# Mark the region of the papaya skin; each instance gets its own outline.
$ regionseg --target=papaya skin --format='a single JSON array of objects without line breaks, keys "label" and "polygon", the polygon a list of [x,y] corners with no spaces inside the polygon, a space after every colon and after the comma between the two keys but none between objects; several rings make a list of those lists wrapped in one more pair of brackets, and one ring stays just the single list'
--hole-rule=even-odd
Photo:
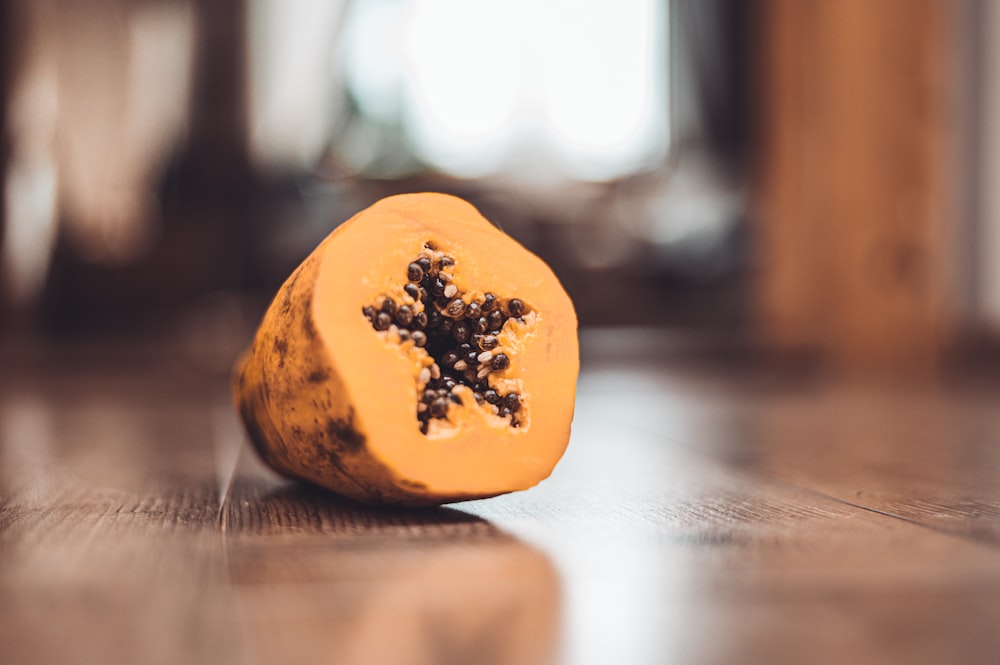
[{"label": "papaya skin", "polygon": [[[549,475],[568,444],[579,364],[575,310],[556,278],[544,263],[484,219],[472,205],[448,195],[425,193],[389,197],[366,209],[334,230],[287,279],[266,312],[248,351],[236,362],[233,378],[234,399],[254,449],[266,464],[282,475],[314,483],[354,500],[372,504],[425,506],[494,496],[531,487]],[[473,404],[459,408],[452,424],[428,436],[420,432],[415,414],[417,360],[424,351],[379,337],[361,313],[362,307],[405,282],[400,276],[411,256],[427,242],[447,248],[459,258],[454,279],[472,289],[479,284],[514,294],[524,294],[538,311],[517,343],[519,351],[503,379],[527,386],[532,418],[528,426],[513,428]]]}]

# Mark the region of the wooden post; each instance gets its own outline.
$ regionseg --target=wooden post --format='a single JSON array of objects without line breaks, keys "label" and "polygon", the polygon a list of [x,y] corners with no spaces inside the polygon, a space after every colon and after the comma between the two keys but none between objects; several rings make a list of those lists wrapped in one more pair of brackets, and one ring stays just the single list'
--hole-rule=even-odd
[{"label": "wooden post", "polygon": [[758,332],[765,345],[781,351],[815,351],[838,367],[848,370],[932,373],[950,334],[953,279],[953,197],[954,89],[951,3],[941,0],[768,0],[762,5],[760,41],[759,136],[755,212],[759,265],[755,283]]},{"label": "wooden post", "polygon": [[7,166],[9,159],[9,148],[7,110],[9,97],[11,60],[13,56],[10,0],[0,0],[0,332],[6,326],[9,315],[10,306],[7,295],[6,268],[3,264],[3,247],[6,235],[6,208]]}]

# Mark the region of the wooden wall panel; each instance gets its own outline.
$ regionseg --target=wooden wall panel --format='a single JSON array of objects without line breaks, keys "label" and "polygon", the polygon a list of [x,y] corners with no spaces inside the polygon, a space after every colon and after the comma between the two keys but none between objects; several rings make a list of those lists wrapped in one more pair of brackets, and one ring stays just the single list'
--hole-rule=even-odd
[{"label": "wooden wall panel", "polygon": [[760,36],[759,152],[756,211],[759,263],[756,285],[758,330],[765,346],[784,351],[817,351],[836,366],[850,370],[882,370],[923,373],[934,369],[949,335],[952,280],[952,176],[951,152],[955,135],[951,4],[941,0],[770,0],[763,5]]}]

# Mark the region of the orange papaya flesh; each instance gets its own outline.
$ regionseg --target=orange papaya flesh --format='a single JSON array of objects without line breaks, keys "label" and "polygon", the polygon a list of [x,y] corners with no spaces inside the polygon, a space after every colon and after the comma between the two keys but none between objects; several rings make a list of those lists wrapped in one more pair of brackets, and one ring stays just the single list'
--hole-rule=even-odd
[{"label": "orange papaya flesh", "polygon": [[562,455],[569,440],[579,362],[576,315],[571,301],[547,265],[481,216],[469,203],[443,194],[426,193],[392,196],[376,203],[334,230],[287,279],[265,314],[252,343],[234,370],[234,395],[251,440],[262,459],[279,473],[313,482],[358,501],[418,506],[487,497],[529,488],[548,476]]}]

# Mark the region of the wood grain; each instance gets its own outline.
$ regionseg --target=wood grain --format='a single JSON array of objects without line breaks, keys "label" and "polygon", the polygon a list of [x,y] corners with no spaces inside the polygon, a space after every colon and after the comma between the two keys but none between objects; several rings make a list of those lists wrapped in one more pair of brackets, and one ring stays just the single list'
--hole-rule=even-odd
[{"label": "wood grain", "polygon": [[5,381],[0,411],[0,661],[15,663],[177,663],[239,663],[232,649],[234,625],[226,611],[227,591],[216,584],[224,573],[223,549],[215,533],[219,502],[210,449],[206,444],[209,411],[196,402],[154,403],[134,394],[103,390],[98,385],[57,400],[41,392],[13,388]]},{"label": "wood grain", "polygon": [[658,336],[588,334],[572,444],[553,476],[531,491],[433,510],[373,509],[273,476],[250,453],[228,401],[223,377],[149,372],[150,365],[71,371],[52,367],[0,379],[0,661],[16,663],[322,663],[799,663],[992,663],[1000,649],[1000,566],[997,423],[991,393],[891,392],[847,385],[781,380],[694,361]]}]

